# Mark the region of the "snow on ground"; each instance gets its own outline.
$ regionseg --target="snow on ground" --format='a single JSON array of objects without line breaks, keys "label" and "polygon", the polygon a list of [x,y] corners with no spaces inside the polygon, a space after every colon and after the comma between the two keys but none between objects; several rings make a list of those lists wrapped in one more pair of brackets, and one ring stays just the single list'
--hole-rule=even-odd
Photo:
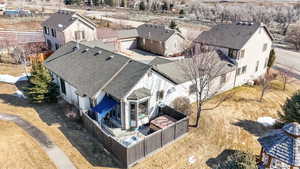
[{"label": "snow on ground", "polygon": [[276,119],[274,119],[271,117],[261,117],[259,118],[258,118],[257,122],[261,124],[266,127],[271,127],[275,125],[276,121]]},{"label": "snow on ground", "polygon": [[18,89],[14,95],[15,96],[19,98],[27,99],[25,98],[27,98],[23,93],[23,92],[19,90]]},{"label": "snow on ground", "polygon": [[28,80],[26,75],[23,73],[23,75],[18,77],[16,77],[9,75],[4,74],[6,75],[0,75],[0,82],[8,83],[13,84],[14,84],[19,81],[24,81]]}]

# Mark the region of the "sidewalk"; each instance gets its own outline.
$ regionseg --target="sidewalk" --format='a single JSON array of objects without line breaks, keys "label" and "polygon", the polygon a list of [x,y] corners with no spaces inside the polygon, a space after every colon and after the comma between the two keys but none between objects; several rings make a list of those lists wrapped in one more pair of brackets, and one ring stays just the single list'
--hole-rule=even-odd
[{"label": "sidewalk", "polygon": [[23,119],[18,116],[2,113],[0,113],[0,120],[10,121],[15,123],[20,127],[23,129],[37,141],[47,154],[51,160],[55,165],[58,169],[76,169],[76,168],[70,160],[60,148],[56,145],[46,136],[44,132],[43,132],[39,129]]}]

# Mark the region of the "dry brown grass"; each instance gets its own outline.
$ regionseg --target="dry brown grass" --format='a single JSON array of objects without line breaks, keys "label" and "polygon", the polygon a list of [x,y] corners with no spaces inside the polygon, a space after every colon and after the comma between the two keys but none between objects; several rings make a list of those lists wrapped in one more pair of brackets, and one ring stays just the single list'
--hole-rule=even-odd
[{"label": "dry brown grass", "polygon": [[[220,155],[230,149],[237,149],[258,154],[260,150],[260,146],[256,140],[259,135],[263,134],[266,130],[256,123],[257,118],[265,116],[277,117],[277,111],[280,110],[280,105],[284,103],[285,99],[290,96],[293,92],[300,88],[299,80],[288,85],[285,92],[281,90],[279,81],[273,81],[274,88],[265,95],[263,102],[258,102],[259,94],[259,87],[238,87],[226,93],[235,93],[235,95],[215,109],[203,112],[201,116],[200,128],[190,128],[190,132],[181,139],[169,145],[153,155],[147,158],[140,163],[134,166],[133,169],[206,169],[219,162]],[[0,84],[0,102],[1,112],[7,113],[16,114],[27,120],[45,132],[69,157],[76,167],[81,169],[94,168],[116,168],[117,166],[109,155],[103,151],[103,146],[76,123],[67,121],[59,105],[54,105],[38,106],[29,104],[10,95],[16,91],[16,86],[5,84]],[[6,73],[16,75],[20,74],[22,70],[16,66],[4,65],[0,65],[0,74]],[[224,94],[222,94],[207,101],[206,108],[212,108]],[[191,156],[195,156],[197,160],[195,164],[189,164],[187,159]],[[194,114],[190,118],[190,123],[194,125]]]},{"label": "dry brown grass", "polygon": [[41,23],[47,18],[45,17],[20,17],[22,18],[14,17],[11,18],[7,17],[0,17],[0,30],[7,30],[24,31],[30,31],[41,30],[42,28]]},{"label": "dry brown grass", "polygon": [[23,75],[21,74],[25,72],[24,67],[24,65],[12,64],[8,64],[0,63],[0,74],[8,74],[14,76],[20,76]]},{"label": "dry brown grass", "polygon": [[0,168],[6,169],[6,168],[10,169],[35,168],[46,169],[56,169],[55,165],[51,162],[47,155],[39,145],[34,139],[15,124],[11,122],[0,121],[1,130],[0,131],[0,153],[1,151],[0,160]]},{"label": "dry brown grass", "polygon": [[[233,97],[223,103],[215,109],[203,112],[200,121],[200,128],[191,128],[187,136],[165,148],[164,150],[147,159],[143,162],[135,166],[135,169],[147,169],[156,168],[181,169],[185,168],[206,169],[214,166],[220,162],[220,155],[224,155],[227,150],[240,150],[257,154],[260,152],[260,144],[256,141],[259,136],[269,130],[256,123],[256,121],[259,117],[268,116],[277,118],[277,113],[280,109],[281,104],[295,91],[300,89],[299,81],[292,84],[289,84],[286,93],[281,90],[279,81],[274,81],[273,83],[275,87],[265,95],[263,102],[258,102],[260,91],[259,87],[239,87],[215,97],[207,102],[206,107],[207,108],[213,107],[224,94],[234,93]],[[193,156],[197,157],[197,162],[191,165],[188,162],[188,157]],[[190,123],[193,124],[195,119],[194,115],[190,119]]]}]

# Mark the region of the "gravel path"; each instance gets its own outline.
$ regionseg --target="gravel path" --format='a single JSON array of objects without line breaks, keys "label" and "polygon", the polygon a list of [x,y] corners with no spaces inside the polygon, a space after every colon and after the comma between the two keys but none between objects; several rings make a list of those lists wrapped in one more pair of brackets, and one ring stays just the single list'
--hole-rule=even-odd
[{"label": "gravel path", "polygon": [[55,164],[58,169],[76,169],[76,168],[70,160],[61,149],[57,146],[46,136],[44,132],[43,132],[39,129],[31,124],[27,121],[23,119],[18,116],[9,114],[1,113],[0,114],[0,120],[11,121],[15,123],[20,127],[23,129],[37,141],[41,146],[47,154],[51,160]]}]

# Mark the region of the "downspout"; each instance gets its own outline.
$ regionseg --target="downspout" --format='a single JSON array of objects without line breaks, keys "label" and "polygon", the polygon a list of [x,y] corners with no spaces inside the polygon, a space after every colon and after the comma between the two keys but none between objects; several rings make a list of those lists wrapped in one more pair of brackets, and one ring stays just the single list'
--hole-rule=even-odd
[{"label": "downspout", "polygon": [[236,85],[237,72],[238,67],[236,67],[235,71],[235,75],[233,87],[234,89]]},{"label": "downspout", "polygon": [[120,100],[121,112],[121,126],[124,131],[126,128],[126,115],[125,106],[125,102],[123,98]]}]

